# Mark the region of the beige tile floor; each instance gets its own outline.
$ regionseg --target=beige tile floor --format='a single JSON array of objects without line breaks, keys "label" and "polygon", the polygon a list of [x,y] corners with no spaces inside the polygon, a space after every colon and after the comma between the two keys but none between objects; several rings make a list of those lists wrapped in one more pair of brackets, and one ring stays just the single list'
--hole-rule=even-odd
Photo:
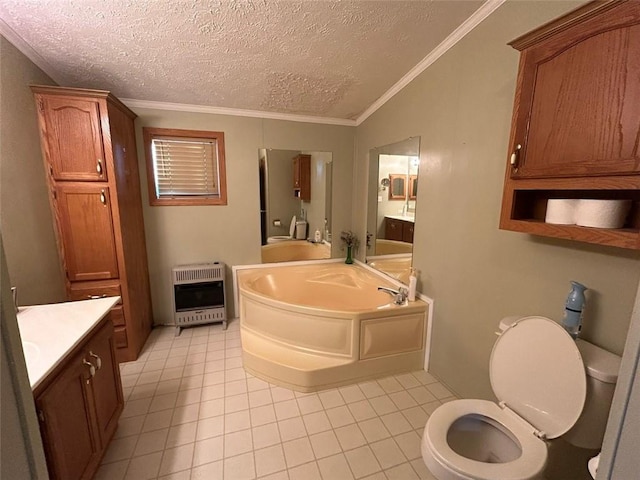
[{"label": "beige tile floor", "polygon": [[239,325],[235,320],[225,332],[219,324],[184,329],[179,337],[174,337],[174,327],[155,328],[138,360],[120,365],[126,404],[118,428],[95,479],[238,480],[260,479],[281,480],[340,480],[345,479],[392,480],[433,479],[421,460],[420,443],[423,428],[430,413],[441,404],[453,398],[452,393],[427,372],[417,371],[310,394],[304,394],[270,384],[247,373],[242,367]]}]

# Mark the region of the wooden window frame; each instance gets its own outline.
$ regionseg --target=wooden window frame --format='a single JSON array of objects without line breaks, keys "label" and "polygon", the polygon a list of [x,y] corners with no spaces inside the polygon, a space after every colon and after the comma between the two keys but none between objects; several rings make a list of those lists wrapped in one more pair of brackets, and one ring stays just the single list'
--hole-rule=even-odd
[{"label": "wooden window frame", "polygon": [[[220,132],[161,128],[143,127],[143,137],[147,171],[149,202],[150,206],[189,206],[212,205],[227,205],[226,171],[224,133]],[[202,196],[178,195],[170,198],[157,196],[156,189],[156,178],[153,163],[152,139],[164,137],[172,137],[209,140],[215,140],[217,147],[217,162],[219,182],[217,195]]]}]

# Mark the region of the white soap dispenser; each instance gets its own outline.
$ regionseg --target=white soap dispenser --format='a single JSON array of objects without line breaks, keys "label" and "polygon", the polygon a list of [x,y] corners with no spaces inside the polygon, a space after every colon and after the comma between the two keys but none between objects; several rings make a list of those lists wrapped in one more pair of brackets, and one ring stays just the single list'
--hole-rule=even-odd
[{"label": "white soap dispenser", "polygon": [[415,268],[411,268],[409,279],[409,287],[408,300],[412,302],[415,301],[416,297],[417,277],[417,271]]},{"label": "white soap dispenser", "polygon": [[314,242],[317,243],[321,243],[321,239],[322,240],[320,231],[317,228],[314,235]]}]

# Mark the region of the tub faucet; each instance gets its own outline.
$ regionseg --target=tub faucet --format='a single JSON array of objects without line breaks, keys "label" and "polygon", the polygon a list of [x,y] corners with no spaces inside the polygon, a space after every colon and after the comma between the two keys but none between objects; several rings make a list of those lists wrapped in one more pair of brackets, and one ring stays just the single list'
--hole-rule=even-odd
[{"label": "tub faucet", "polygon": [[402,305],[406,302],[408,295],[408,289],[404,288],[405,287],[400,287],[397,291],[387,287],[380,286],[378,289],[379,291],[383,291],[391,295],[394,299],[394,303],[397,305]]}]

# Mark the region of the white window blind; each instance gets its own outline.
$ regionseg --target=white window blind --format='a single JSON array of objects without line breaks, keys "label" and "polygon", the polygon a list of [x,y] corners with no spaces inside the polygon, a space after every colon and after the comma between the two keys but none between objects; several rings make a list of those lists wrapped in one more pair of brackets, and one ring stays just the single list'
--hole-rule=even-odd
[{"label": "white window blind", "polygon": [[157,198],[169,198],[185,196],[216,196],[220,195],[219,186],[218,153],[217,141],[213,139],[165,138],[153,138],[152,143],[153,166],[155,174],[155,185]]}]

